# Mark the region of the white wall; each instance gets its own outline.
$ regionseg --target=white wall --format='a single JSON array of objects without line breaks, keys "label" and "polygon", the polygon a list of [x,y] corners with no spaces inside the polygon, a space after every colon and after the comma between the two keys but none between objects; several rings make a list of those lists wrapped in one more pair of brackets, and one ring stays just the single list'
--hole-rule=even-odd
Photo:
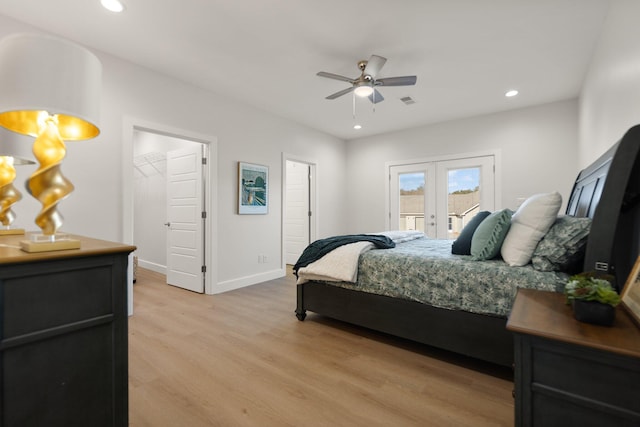
[{"label": "white wall", "polygon": [[[92,141],[68,143],[68,152],[62,168],[64,173],[76,186],[76,191],[60,204],[60,209],[65,218],[64,231],[115,241],[123,240],[122,185],[131,186],[131,182],[122,183],[122,148],[123,122],[126,117],[135,117],[146,121],[217,137],[218,198],[216,206],[218,258],[207,264],[218,266],[214,281],[226,289],[261,282],[263,277],[281,269],[281,153],[285,152],[315,159],[318,166],[317,180],[319,204],[325,207],[319,211],[319,236],[345,233],[344,216],[346,155],[345,142],[336,138],[243,104],[236,102],[100,52],[94,52],[103,63],[103,85],[101,106],[100,135]],[[245,161],[267,165],[270,169],[270,206],[268,215],[255,216],[237,215],[237,161]],[[35,30],[30,27],[0,15],[0,37],[15,32]],[[19,218],[33,218],[38,209],[36,201],[16,205]],[[29,139],[11,134],[6,144],[16,148],[18,138],[29,142]],[[265,254],[270,262],[258,264],[257,254]],[[29,172],[26,167],[21,170],[20,183]]]},{"label": "white wall", "polygon": [[640,0],[616,0],[611,3],[611,7],[584,83],[580,100],[580,165],[584,167],[589,164],[620,139],[628,128],[640,123],[640,26],[637,21],[640,16]]},{"label": "white wall", "polygon": [[502,207],[517,208],[517,198],[543,192],[558,191],[562,194],[565,204],[579,170],[577,156],[578,104],[577,99],[448,122],[350,141],[348,145],[348,219],[350,232],[369,232],[385,229],[385,162],[391,161],[488,151],[499,151],[501,160],[497,177],[501,183],[501,193],[496,198],[502,200]]}]

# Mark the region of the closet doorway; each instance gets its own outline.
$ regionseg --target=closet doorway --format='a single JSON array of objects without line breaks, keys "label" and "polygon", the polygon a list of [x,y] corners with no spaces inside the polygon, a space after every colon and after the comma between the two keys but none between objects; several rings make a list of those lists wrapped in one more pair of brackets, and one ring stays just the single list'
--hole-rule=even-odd
[{"label": "closet doorway", "polygon": [[285,178],[283,182],[284,205],[283,226],[283,247],[285,264],[294,265],[308,244],[316,239],[315,185],[315,163],[297,158],[285,155],[283,159],[283,174]]},{"label": "closet doorway", "polygon": [[[200,293],[213,293],[213,288],[207,279],[211,273],[208,261],[211,257],[209,251],[213,232],[210,228],[210,215],[207,215],[214,193],[211,182],[210,159],[211,144],[205,140],[183,136],[178,133],[162,131],[147,127],[133,126],[131,137],[131,225],[131,242],[137,246],[138,265],[166,275],[168,284]],[[125,223],[125,232],[129,228]]]}]

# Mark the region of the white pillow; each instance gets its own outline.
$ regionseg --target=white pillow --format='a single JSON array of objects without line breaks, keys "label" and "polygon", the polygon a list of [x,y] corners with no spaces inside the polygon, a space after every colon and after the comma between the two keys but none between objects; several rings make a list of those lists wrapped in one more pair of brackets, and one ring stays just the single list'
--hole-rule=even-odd
[{"label": "white pillow", "polygon": [[524,202],[512,216],[511,225],[501,248],[501,254],[505,262],[511,266],[522,266],[529,263],[537,245],[554,223],[557,217],[562,201],[561,195],[557,192],[533,195]]}]

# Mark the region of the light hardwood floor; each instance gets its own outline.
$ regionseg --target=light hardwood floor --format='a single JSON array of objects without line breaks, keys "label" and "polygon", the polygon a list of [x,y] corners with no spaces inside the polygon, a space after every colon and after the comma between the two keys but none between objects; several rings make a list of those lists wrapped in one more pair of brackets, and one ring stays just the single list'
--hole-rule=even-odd
[{"label": "light hardwood floor", "polygon": [[304,323],[295,318],[295,284],[292,276],[213,296],[200,295],[164,284],[164,276],[139,268],[134,289],[134,315],[129,321],[129,417],[131,426],[471,426],[513,426],[512,378],[509,370],[349,325],[309,313]]}]

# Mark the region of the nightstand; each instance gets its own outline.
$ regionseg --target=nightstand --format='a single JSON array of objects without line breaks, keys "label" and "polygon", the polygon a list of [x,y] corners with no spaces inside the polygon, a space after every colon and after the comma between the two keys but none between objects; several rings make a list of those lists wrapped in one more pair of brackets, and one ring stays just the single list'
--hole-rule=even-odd
[{"label": "nightstand", "polygon": [[570,306],[566,305],[564,295],[559,293],[519,289],[506,328],[514,333],[515,426],[595,426],[640,426],[640,330],[620,305],[616,309],[616,319],[612,327],[593,325],[579,322],[574,319]]}]

